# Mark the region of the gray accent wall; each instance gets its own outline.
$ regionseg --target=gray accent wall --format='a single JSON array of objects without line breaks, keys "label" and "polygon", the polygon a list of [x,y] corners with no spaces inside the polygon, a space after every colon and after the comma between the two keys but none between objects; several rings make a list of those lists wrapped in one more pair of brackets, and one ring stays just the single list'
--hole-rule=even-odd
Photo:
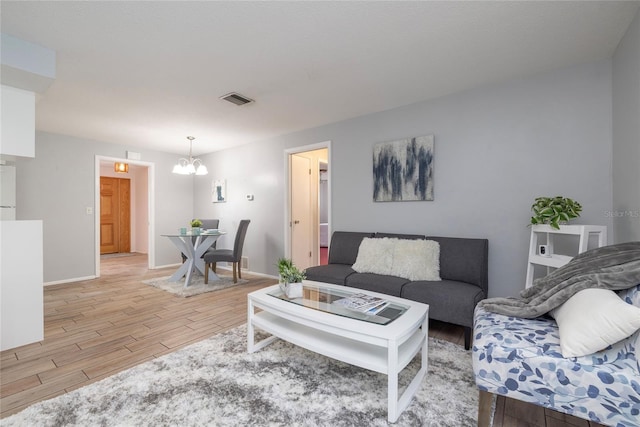
[{"label": "gray accent wall", "polygon": [[[285,167],[285,149],[331,141],[331,228],[337,230],[392,232],[489,239],[489,296],[516,295],[524,286],[528,251],[530,206],[536,196],[564,195],[580,201],[585,209],[577,223],[607,225],[611,231],[613,220],[607,213],[613,209],[612,150],[631,150],[625,143],[612,145],[612,60],[604,60],[504,82],[400,108],[317,127],[201,156],[211,173],[205,177],[177,176],[170,171],[178,155],[142,150],[142,160],[155,164],[155,248],[157,266],[179,263],[177,250],[160,234],[175,231],[193,217],[221,219],[221,227],[229,232],[217,247],[230,247],[240,219],[251,219],[243,254],[249,258],[250,271],[275,275],[277,258],[284,255]],[[94,216],[86,215],[85,208],[94,204],[94,159],[96,155],[125,158],[126,150],[141,151],[130,147],[41,132],[36,133],[36,158],[17,161],[17,218],[44,220],[44,282],[51,282],[91,276],[95,270]],[[435,135],[435,200],[431,202],[372,202],[372,150],[375,143],[428,134]],[[227,203],[211,202],[211,186],[213,179],[227,179]],[[620,49],[617,66],[626,72],[628,58]],[[624,80],[616,91],[625,91],[624,84],[637,85],[637,79]],[[621,201],[633,199],[625,189],[617,198]],[[246,201],[246,194],[254,194],[254,201]],[[627,134],[637,139],[636,129]],[[637,35],[637,18],[633,28]]]},{"label": "gray accent wall", "polygon": [[[245,246],[245,255],[249,257],[251,270],[275,275],[277,258],[284,255],[285,164],[283,150],[330,140],[332,145],[330,157],[333,230],[421,233],[438,236],[489,238],[489,296],[516,295],[524,286],[528,252],[530,207],[535,197],[561,195],[578,200],[585,208],[578,223],[605,225],[611,228],[612,220],[606,214],[612,207],[611,182],[612,71],[610,59],[501,83],[433,100],[302,131],[203,156],[213,178],[227,178],[228,203],[216,204],[210,202],[210,182],[196,181],[194,205],[196,214],[221,219],[221,226],[234,231],[240,218],[252,219]],[[396,202],[374,203],[372,195],[372,150],[375,143],[428,134],[435,135],[435,200],[431,202]],[[252,203],[244,199],[246,192],[256,195]]]},{"label": "gray accent wall", "polygon": [[[249,270],[261,273],[277,275],[277,258],[284,256],[285,166],[285,142],[275,138],[271,140],[242,146],[199,157],[206,163],[210,175],[195,180],[194,217],[220,219],[219,228],[229,233],[218,239],[217,248],[232,248],[236,231],[241,219],[251,219],[245,240],[243,257],[247,257]],[[212,182],[218,179],[227,179],[227,203],[212,203]],[[254,200],[249,202],[246,198],[246,194],[254,194]]]},{"label": "gray accent wall", "polygon": [[614,242],[640,241],[640,13],[639,11],[617,48],[613,60],[613,159],[612,163],[613,181],[613,208],[612,213]]},{"label": "gray accent wall", "polygon": [[[17,158],[17,174],[16,215],[19,220],[43,219],[44,282],[68,281],[91,277],[95,274],[95,216],[86,214],[86,207],[95,207],[95,155],[126,158],[126,150],[140,151],[131,147],[82,139],[56,134],[36,132],[36,158]],[[159,237],[161,233],[174,232],[189,223],[193,210],[193,176],[178,176],[171,173],[172,167],[179,156],[160,152],[143,151],[141,160],[155,164],[155,248],[156,266],[180,263],[180,257],[175,248],[166,238]]]}]

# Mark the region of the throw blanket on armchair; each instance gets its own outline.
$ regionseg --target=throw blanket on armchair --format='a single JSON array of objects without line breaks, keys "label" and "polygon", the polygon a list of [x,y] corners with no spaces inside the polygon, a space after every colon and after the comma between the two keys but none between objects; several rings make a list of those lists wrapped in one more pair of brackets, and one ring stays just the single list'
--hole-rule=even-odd
[{"label": "throw blanket on armchair", "polygon": [[522,291],[519,298],[493,298],[484,300],[479,303],[485,310],[504,315],[525,318],[534,318],[542,315],[561,305],[579,291],[589,288],[597,288],[613,290],[627,289],[640,284],[640,242],[628,242],[599,248],[587,251],[574,257],[569,263],[546,276],[535,280],[533,286]]}]

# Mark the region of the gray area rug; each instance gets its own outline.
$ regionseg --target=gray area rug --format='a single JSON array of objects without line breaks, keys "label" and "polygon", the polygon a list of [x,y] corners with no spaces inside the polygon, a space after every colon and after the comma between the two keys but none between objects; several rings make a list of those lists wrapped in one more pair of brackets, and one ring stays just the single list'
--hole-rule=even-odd
[{"label": "gray area rug", "polygon": [[[245,325],[127,370],[108,378],[47,401],[35,404],[21,412],[2,420],[2,426],[297,426],[387,426],[387,376],[339,362],[279,340],[253,354],[246,354],[246,329]],[[478,400],[471,363],[471,354],[460,346],[429,338],[429,371],[419,391],[394,426],[476,426]],[[403,372],[401,384],[408,384],[407,371],[415,372],[417,364],[415,359]]]},{"label": "gray area rug", "polygon": [[142,281],[142,283],[156,287],[160,289],[183,297],[187,297],[204,293],[223,289],[249,282],[248,280],[242,279],[238,279],[236,284],[233,282],[233,278],[229,276],[219,275],[220,279],[215,281],[210,279],[208,284],[204,284],[204,277],[200,275],[194,275],[191,279],[190,285],[186,288],[184,288],[184,278],[177,282],[168,282],[169,276]]}]

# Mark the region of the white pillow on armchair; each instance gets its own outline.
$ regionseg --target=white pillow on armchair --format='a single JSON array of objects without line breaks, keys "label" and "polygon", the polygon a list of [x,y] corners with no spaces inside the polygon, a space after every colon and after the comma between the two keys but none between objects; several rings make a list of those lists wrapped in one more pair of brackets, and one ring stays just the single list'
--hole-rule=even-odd
[{"label": "white pillow on armchair", "polygon": [[561,352],[564,357],[579,357],[594,353],[630,336],[640,328],[640,308],[625,302],[619,295],[610,290],[595,288],[582,290],[574,295],[561,306],[553,310],[549,314],[556,319],[559,329]]}]

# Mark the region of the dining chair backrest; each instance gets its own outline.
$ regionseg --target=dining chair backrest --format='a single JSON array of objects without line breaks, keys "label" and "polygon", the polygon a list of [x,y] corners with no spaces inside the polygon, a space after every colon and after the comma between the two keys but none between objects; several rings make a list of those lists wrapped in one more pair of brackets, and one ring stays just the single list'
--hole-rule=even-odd
[{"label": "dining chair backrest", "polygon": [[219,223],[219,219],[203,219],[202,222],[202,228],[207,230],[214,229],[218,229]]},{"label": "dining chair backrest", "polygon": [[233,251],[233,257],[238,260],[241,258],[244,242],[247,231],[250,221],[251,220],[245,219],[240,221],[237,232],[235,237],[235,241]]}]

